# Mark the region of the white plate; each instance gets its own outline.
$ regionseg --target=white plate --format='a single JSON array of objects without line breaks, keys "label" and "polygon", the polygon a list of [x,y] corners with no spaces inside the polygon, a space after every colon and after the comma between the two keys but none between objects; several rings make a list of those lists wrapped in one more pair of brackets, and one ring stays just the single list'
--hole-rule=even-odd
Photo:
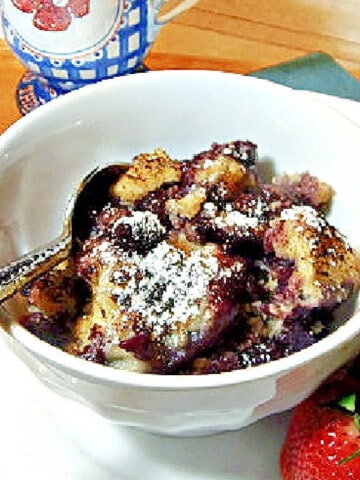
[{"label": "white plate", "polygon": [[[159,437],[141,432],[117,427],[107,423],[94,413],[54,395],[39,383],[13,353],[0,341],[0,429],[0,479],[16,479],[91,480],[266,480],[280,480],[278,469],[278,459],[289,415],[288,413],[274,416],[240,431],[199,438],[177,438]],[[360,125],[360,104],[320,95],[319,99]],[[72,422],[76,428],[71,431],[87,429],[88,433],[86,444],[83,436],[69,438],[69,429],[62,429],[65,422]],[[47,411],[46,402],[50,395],[59,405],[61,414],[55,418],[53,411]]]},{"label": "white plate", "polygon": [[[56,397],[62,415],[56,418],[46,408],[46,399],[54,395],[39,383],[13,353],[7,350],[0,343],[0,379],[1,387],[0,410],[0,442],[1,448],[0,479],[73,480],[224,480],[279,480],[278,467],[278,458],[288,415],[284,414],[273,417],[240,431],[199,438],[178,438],[162,437],[124,428],[114,427],[90,411],[72,402]],[[79,438],[67,438],[69,430],[61,428],[64,422],[71,422],[81,430],[88,429],[88,437],[85,445],[83,434],[79,445]]]}]

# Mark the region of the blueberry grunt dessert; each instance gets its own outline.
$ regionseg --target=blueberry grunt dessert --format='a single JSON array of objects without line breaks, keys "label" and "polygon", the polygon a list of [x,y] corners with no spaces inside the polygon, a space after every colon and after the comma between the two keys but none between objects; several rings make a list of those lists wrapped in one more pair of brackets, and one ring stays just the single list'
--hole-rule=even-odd
[{"label": "blueberry grunt dessert", "polygon": [[331,332],[339,323],[338,312],[356,296],[360,283],[360,264],[358,256],[341,233],[326,218],[334,193],[330,186],[307,172],[278,176],[268,183],[262,182],[259,175],[257,146],[249,141],[236,141],[223,144],[217,144],[187,160],[173,160],[162,148],[136,156],[129,167],[115,175],[104,194],[105,202],[88,212],[88,231],[74,238],[73,252],[70,258],[25,288],[21,294],[21,302],[26,305],[26,313],[19,318],[23,326],[45,341],[86,360],[126,370],[148,373],[189,375],[215,373],[251,367],[287,356],[311,345]]}]

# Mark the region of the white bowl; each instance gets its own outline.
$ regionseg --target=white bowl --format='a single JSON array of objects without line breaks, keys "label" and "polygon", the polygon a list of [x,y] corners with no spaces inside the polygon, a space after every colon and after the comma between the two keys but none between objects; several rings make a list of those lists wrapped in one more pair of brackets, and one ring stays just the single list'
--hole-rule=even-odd
[{"label": "white bowl", "polygon": [[[360,241],[360,224],[356,220],[356,209],[360,202],[359,174],[357,153],[360,149],[360,131],[355,125],[328,107],[298,92],[264,81],[233,74],[201,71],[166,71],[145,73],[108,81],[73,92],[42,107],[14,124],[0,137],[0,230],[2,242],[1,261],[7,261],[60,235],[68,201],[81,179],[95,166],[130,159],[136,154],[162,146],[173,156],[182,159],[208,147],[213,142],[223,142],[238,139],[249,139],[258,144],[261,161],[274,163],[278,172],[297,172],[307,170],[331,184],[337,192],[330,220],[348,237],[351,244],[357,248]],[[331,335],[305,350],[274,362],[244,370],[220,374],[193,376],[165,376],[121,371],[75,358],[43,342],[12,321],[8,334],[2,333],[1,337],[32,370],[39,379],[53,390],[88,406],[108,419],[122,425],[129,425],[153,432],[175,435],[201,435],[224,430],[237,429],[269,415],[292,407],[317,387],[321,381],[360,350],[360,318],[357,312],[353,317]]]}]

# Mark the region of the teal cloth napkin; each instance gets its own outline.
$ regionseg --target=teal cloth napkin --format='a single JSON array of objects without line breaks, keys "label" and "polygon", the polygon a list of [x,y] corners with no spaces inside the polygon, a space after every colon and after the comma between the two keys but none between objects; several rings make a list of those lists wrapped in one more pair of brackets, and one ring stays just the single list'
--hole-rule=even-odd
[{"label": "teal cloth napkin", "polygon": [[321,52],[317,52],[297,59],[255,72],[250,75],[259,78],[270,80],[295,89],[308,90],[353,100],[360,101],[360,83],[349,73],[338,64],[330,55]]}]

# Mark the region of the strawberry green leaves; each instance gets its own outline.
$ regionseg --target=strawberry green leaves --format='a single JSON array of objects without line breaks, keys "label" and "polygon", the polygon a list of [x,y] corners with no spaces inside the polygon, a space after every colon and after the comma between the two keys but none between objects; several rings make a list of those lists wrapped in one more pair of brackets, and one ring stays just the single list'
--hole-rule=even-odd
[{"label": "strawberry green leaves", "polygon": [[[353,416],[353,421],[360,434],[360,414],[357,410],[357,396],[355,392],[351,394],[346,396],[340,399],[338,402],[339,407],[340,407]],[[338,463],[342,465],[360,456],[360,449],[357,449],[356,451],[344,458]]]}]

